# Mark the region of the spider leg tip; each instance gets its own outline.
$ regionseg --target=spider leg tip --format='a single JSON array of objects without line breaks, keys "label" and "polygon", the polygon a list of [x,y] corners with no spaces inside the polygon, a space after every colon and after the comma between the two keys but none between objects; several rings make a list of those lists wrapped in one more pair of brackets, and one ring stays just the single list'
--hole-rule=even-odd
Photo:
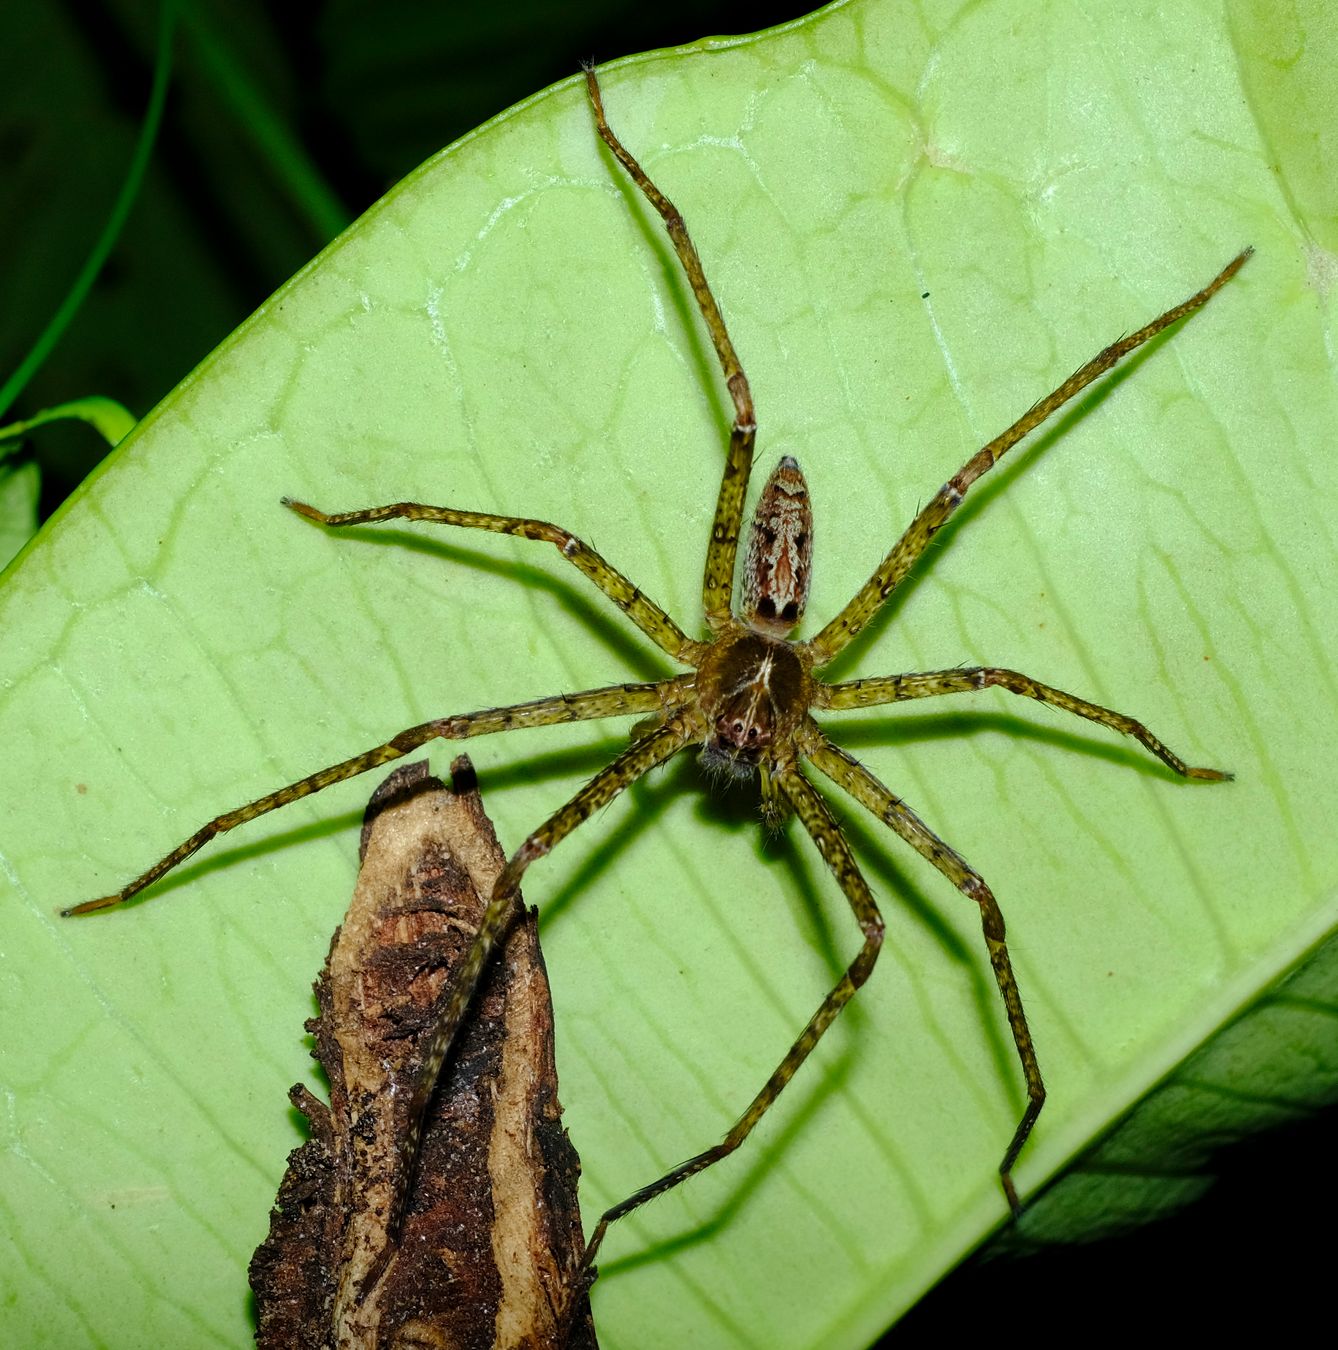
[{"label": "spider leg tip", "polygon": [[326,519],[324,513],[306,503],[285,495],[280,500],[281,504],[300,516],[321,523]]},{"label": "spider leg tip", "polygon": [[1012,1220],[1019,1219],[1022,1212],[1022,1206],[1019,1200],[1010,1172],[1002,1172],[1000,1179],[1009,1208]]},{"label": "spider leg tip", "polygon": [[121,902],[121,897],[119,893],[114,895],[103,897],[72,906],[63,908],[58,911],[59,917],[66,918],[80,916],[112,907]]},{"label": "spider leg tip", "polygon": [[1205,768],[1190,768],[1187,772],[1187,778],[1203,781],[1233,781],[1235,776],[1232,772]]}]

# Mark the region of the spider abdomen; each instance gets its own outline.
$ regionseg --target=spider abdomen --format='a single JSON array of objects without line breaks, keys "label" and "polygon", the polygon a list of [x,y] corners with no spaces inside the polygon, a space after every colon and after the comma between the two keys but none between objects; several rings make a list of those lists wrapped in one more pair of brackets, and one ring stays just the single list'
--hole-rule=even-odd
[{"label": "spider abdomen", "polygon": [[742,617],[748,625],[762,634],[782,638],[792,632],[802,617],[810,588],[812,565],[812,512],[807,484],[796,460],[787,454],[777,463],[760,496],[751,526],[749,546],[743,570]]}]

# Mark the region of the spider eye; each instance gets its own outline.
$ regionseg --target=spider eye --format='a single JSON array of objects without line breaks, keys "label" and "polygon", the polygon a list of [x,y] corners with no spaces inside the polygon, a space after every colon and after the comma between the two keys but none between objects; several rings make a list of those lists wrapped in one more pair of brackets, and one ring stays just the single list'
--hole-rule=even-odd
[{"label": "spider eye", "polygon": [[776,613],[775,603],[773,598],[769,596],[762,596],[757,603],[757,613],[759,617],[766,619],[771,619],[775,617]]}]

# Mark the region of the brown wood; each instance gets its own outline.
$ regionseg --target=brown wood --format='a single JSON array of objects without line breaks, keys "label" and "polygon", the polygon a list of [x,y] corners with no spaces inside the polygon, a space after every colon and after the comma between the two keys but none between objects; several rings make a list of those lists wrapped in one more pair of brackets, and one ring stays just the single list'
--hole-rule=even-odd
[{"label": "brown wood", "polygon": [[[579,1301],[570,1345],[596,1345],[580,1266],[584,1244],[576,1196],[579,1162],[560,1122],[549,993],[534,920],[516,897],[515,923],[494,962],[418,1129],[410,1105],[446,990],[469,949],[504,859],[474,784],[472,766],[461,756],[449,791],[419,763],[395,771],[369,804],[357,890],[315,987],[321,1015],[307,1024],[331,1088],[328,1108],[301,1084],[292,1090],[293,1104],[310,1120],[312,1138],[291,1154],[267,1237],[250,1264],[262,1348],[499,1347],[532,1350],[563,1343],[560,1321],[573,1290]],[[393,1230],[399,1194],[407,1195],[398,1237]]]}]

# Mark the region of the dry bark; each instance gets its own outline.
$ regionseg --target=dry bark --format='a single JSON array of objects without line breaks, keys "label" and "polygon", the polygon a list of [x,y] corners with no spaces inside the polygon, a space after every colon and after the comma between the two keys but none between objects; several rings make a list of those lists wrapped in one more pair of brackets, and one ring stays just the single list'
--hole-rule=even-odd
[{"label": "dry bark", "polygon": [[[454,789],[447,789],[420,764],[396,770],[373,796],[363,831],[362,862],[354,897],[315,987],[321,1015],[306,1024],[331,1087],[329,1108],[299,1084],[289,1096],[310,1123],[311,1139],[291,1154],[266,1239],[250,1263],[261,1346],[318,1350],[506,1347],[523,1350],[560,1344],[560,1320],[578,1276],[583,1241],[576,1196],[579,1161],[560,1123],[549,991],[532,912],[521,913],[483,986],[427,1112],[416,1158],[408,1156],[408,1105],[444,989],[470,944],[504,857],[479,798],[469,760],[453,763]],[[581,1291],[569,1345],[596,1346],[587,1298]],[[390,1230],[398,1195],[409,1186],[398,1241]]]}]

